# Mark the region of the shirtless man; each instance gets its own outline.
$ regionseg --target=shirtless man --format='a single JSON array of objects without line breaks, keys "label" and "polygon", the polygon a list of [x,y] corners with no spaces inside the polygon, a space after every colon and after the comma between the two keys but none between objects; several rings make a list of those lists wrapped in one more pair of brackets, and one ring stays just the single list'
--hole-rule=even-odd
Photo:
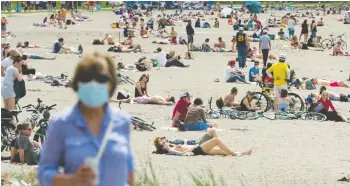
[{"label": "shirtless man", "polygon": [[224,40],[223,42],[221,37],[218,38],[218,43],[216,43],[215,42],[213,51],[216,52],[225,52],[226,50],[226,46]]},{"label": "shirtless man", "polygon": [[344,54],[342,50],[341,49],[341,43],[339,42],[334,46],[333,51],[333,55],[335,56],[339,55],[343,55]]},{"label": "shirtless man", "polygon": [[113,39],[112,35],[111,35],[108,33],[106,33],[104,39],[101,40],[101,43],[104,44],[105,40],[107,40],[107,44],[110,45],[114,45],[115,43]]},{"label": "shirtless man", "polygon": [[238,92],[237,88],[235,87],[234,86],[231,90],[231,92],[227,95],[225,96],[224,101],[224,106],[231,107],[239,107],[240,105],[240,103],[236,102],[235,103],[235,98]]}]

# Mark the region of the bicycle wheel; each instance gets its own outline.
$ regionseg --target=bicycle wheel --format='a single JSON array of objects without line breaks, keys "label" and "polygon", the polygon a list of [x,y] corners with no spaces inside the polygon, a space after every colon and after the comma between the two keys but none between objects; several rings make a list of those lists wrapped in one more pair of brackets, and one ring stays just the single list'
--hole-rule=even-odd
[{"label": "bicycle wheel", "polygon": [[141,123],[145,123],[147,122],[137,117],[132,117],[132,121]]},{"label": "bicycle wheel", "polygon": [[301,117],[302,120],[311,120],[318,121],[322,122],[320,121],[324,121],[328,118],[323,114],[314,112],[308,112],[301,115]]},{"label": "bicycle wheel", "polygon": [[153,131],[153,129],[148,125],[150,124],[142,123],[136,123],[136,126],[141,130]]},{"label": "bicycle wheel", "polygon": [[254,96],[252,102],[252,106],[259,107],[262,109],[258,110],[257,109],[257,113],[259,111],[267,112],[270,108],[270,103],[269,98],[264,95],[263,93],[259,92],[254,92]]},{"label": "bicycle wheel", "polygon": [[323,49],[331,49],[333,46],[333,42],[329,39],[324,39],[321,44]]},{"label": "bicycle wheel", "polygon": [[206,114],[207,118],[210,119],[219,119],[220,117],[220,113],[218,111],[211,109],[207,111]]},{"label": "bicycle wheel", "polygon": [[234,113],[235,118],[237,118],[243,120],[256,120],[259,116],[256,112],[244,111],[238,111]]},{"label": "bicycle wheel", "polygon": [[345,41],[341,40],[337,41],[341,43],[341,45],[340,46],[342,50],[347,50],[347,45]]},{"label": "bicycle wheel", "polygon": [[303,100],[298,94],[292,93],[288,93],[288,97],[290,97],[292,101],[292,102],[289,106],[289,110],[292,111],[303,111],[305,107]]}]

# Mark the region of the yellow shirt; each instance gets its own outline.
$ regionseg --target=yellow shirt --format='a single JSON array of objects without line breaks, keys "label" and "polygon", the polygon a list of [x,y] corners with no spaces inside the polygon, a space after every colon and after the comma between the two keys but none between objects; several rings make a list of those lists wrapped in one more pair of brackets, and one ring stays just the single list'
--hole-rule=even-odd
[{"label": "yellow shirt", "polygon": [[269,72],[273,73],[274,81],[274,85],[276,86],[280,86],[287,85],[287,81],[286,80],[288,76],[287,77],[287,73],[289,70],[288,65],[283,62],[279,62],[274,64],[268,69],[268,73]]}]

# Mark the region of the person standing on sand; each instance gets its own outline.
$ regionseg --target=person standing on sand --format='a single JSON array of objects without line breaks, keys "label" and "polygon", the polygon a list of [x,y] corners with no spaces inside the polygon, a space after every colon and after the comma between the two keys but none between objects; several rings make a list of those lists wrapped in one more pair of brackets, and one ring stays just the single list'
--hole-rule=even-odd
[{"label": "person standing on sand", "polygon": [[299,41],[301,41],[301,38],[304,34],[304,42],[307,42],[308,35],[309,31],[307,21],[307,19],[305,19],[301,26],[302,28],[299,38]]},{"label": "person standing on sand", "polygon": [[[274,80],[274,95],[275,99],[279,97],[280,97],[280,93],[282,89],[288,89],[288,84],[287,80],[291,79],[290,78],[290,71],[287,64],[285,63],[286,57],[285,55],[281,54],[279,58],[279,62],[274,64],[269,68],[268,68],[266,72],[268,76]],[[273,72],[273,76],[272,74]]]},{"label": "person standing on sand", "polygon": [[244,69],[242,68],[246,67],[246,58],[248,54],[248,48],[250,48],[250,44],[247,36],[245,32],[244,34],[244,29],[243,27],[239,27],[239,31],[236,35],[236,36],[233,41],[233,49],[235,45],[236,42],[236,47],[238,54],[239,68],[240,68]]},{"label": "person standing on sand", "polygon": [[191,21],[188,21],[188,23],[186,27],[186,31],[188,38],[187,46],[188,50],[188,51],[192,51],[193,49],[193,43],[194,37],[193,39],[194,31],[194,30],[192,26]]},{"label": "person standing on sand", "polygon": [[[130,140],[130,116],[117,109],[113,108],[108,102],[117,87],[117,77],[113,59],[109,56],[94,52],[85,55],[76,67],[72,85],[73,90],[77,93],[78,99],[76,103],[62,114],[57,116],[50,122],[46,139],[40,154],[40,158],[38,170],[38,178],[40,186],[48,186],[91,185],[106,186],[127,185],[134,186],[134,160]],[[65,168],[63,173],[58,170],[62,166]]]},{"label": "person standing on sand", "polygon": [[295,32],[294,27],[296,23],[293,16],[291,16],[288,20],[288,25],[289,39],[291,39],[294,35],[294,30]]},{"label": "person standing on sand", "polygon": [[266,66],[267,60],[269,55],[269,51],[271,51],[271,41],[269,36],[268,35],[266,29],[265,31],[264,29],[263,34],[260,38],[259,47],[259,51],[261,51],[263,56],[263,62],[265,68]]}]

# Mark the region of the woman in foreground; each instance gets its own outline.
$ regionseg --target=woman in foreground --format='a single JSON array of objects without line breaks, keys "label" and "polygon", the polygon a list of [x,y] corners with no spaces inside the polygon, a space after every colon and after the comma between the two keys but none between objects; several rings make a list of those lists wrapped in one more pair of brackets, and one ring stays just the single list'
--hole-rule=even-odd
[{"label": "woman in foreground", "polygon": [[[251,155],[252,151],[253,150],[249,150],[244,152],[235,152],[230,149],[216,136],[210,135],[210,131],[202,137],[200,145],[174,145],[170,144],[166,137],[157,137],[154,142],[155,147],[157,148],[157,151],[164,151],[165,153],[169,153],[183,155],[191,152],[195,155],[209,155],[238,156]],[[218,146],[218,148],[215,147]]]},{"label": "woman in foreground", "polygon": [[[79,97],[77,103],[60,115],[56,116],[49,125],[47,137],[40,155],[40,160],[38,170],[39,181],[41,186],[54,186],[97,185],[101,186],[122,185],[127,185],[134,186],[134,168],[133,157],[130,145],[130,117],[119,110],[112,108],[108,103],[108,101],[115,91],[117,83],[117,79],[114,62],[109,56],[95,52],[84,55],[75,70],[75,74],[73,78],[72,87]],[[101,142],[107,140],[104,151],[98,152],[101,148]],[[62,166],[64,167],[64,173],[60,173],[58,169]],[[95,156],[99,153],[101,157]]]}]

